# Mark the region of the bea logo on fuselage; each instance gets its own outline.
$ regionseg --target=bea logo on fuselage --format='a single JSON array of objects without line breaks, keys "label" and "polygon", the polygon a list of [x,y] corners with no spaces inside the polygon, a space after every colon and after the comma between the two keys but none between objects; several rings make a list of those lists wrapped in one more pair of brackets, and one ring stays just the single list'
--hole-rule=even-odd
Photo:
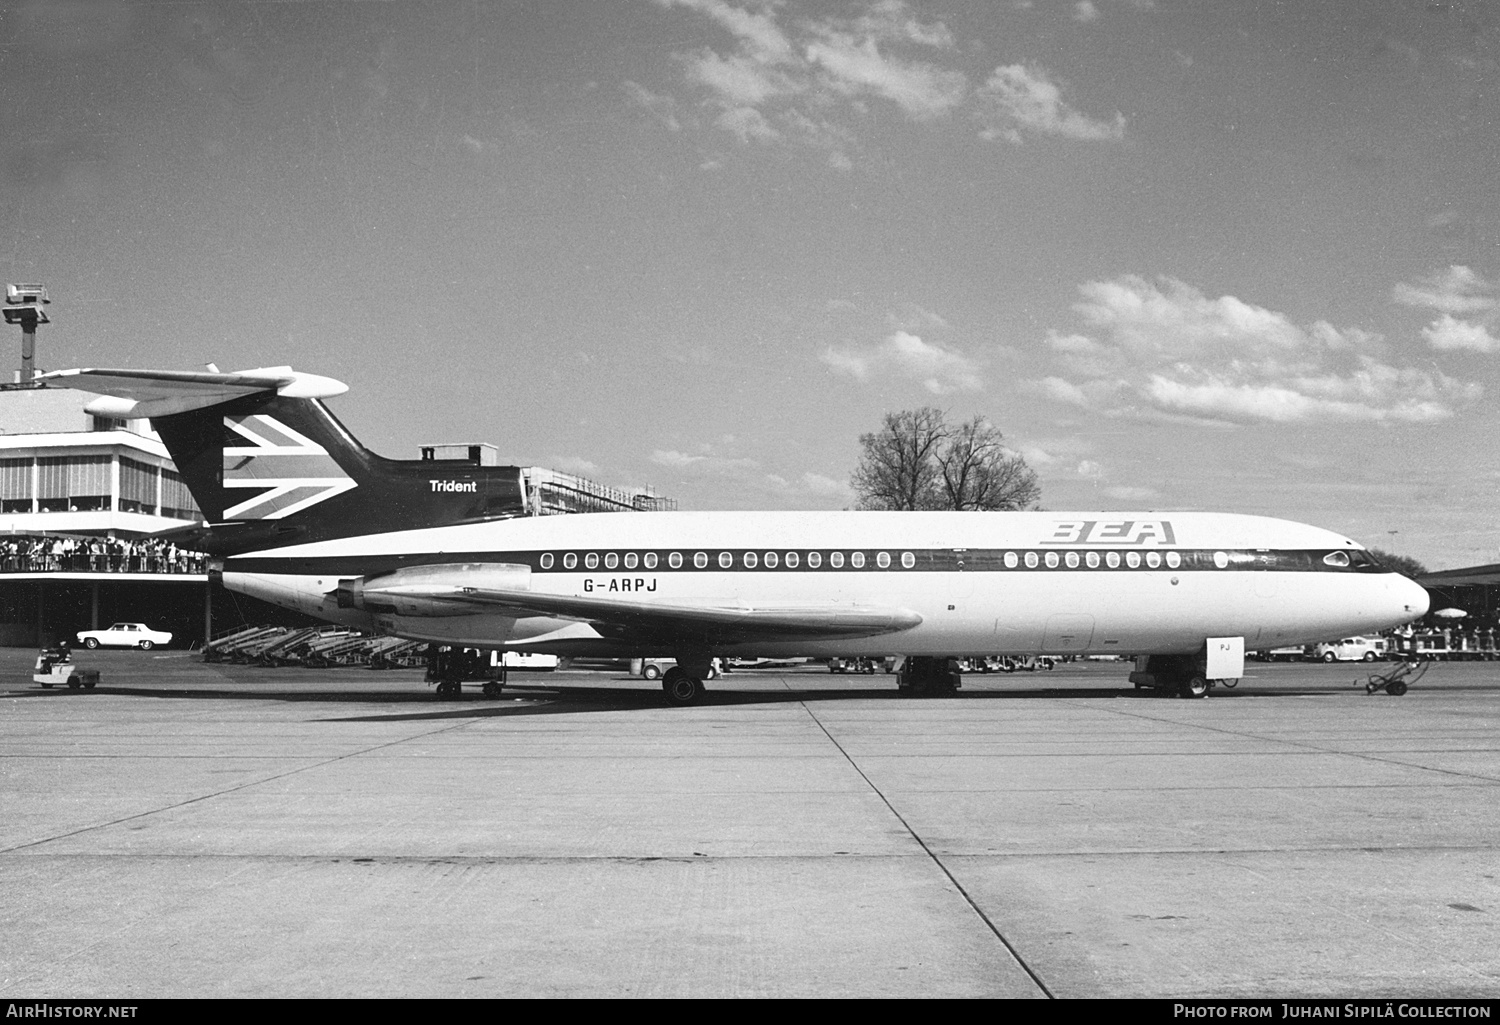
[{"label": "bea logo on fuselage", "polygon": [[1060,544],[1135,545],[1151,544],[1162,545],[1174,545],[1176,541],[1171,521],[1162,520],[1090,521],[1086,520],[1056,521],[1052,535],[1039,542],[1045,545]]}]

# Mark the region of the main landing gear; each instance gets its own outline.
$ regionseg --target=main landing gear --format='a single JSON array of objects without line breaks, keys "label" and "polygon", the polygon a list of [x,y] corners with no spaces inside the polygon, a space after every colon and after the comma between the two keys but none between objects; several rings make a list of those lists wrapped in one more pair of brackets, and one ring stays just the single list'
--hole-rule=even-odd
[{"label": "main landing gear", "polygon": [[948,658],[913,656],[906,658],[898,675],[898,692],[917,696],[953,696],[962,685],[962,678],[956,659]]},{"label": "main landing gear", "polygon": [[1205,698],[1215,686],[1222,684],[1230,689],[1238,683],[1238,679],[1211,679],[1206,676],[1204,656],[1154,655],[1137,659],[1136,670],[1128,676],[1137,690],[1153,690],[1165,694],[1173,694],[1186,699]]},{"label": "main landing gear", "polygon": [[666,670],[661,679],[664,695],[668,704],[681,707],[699,704],[705,692],[702,680],[712,677],[714,671],[712,658],[694,658],[679,656],[675,659],[677,664]]}]

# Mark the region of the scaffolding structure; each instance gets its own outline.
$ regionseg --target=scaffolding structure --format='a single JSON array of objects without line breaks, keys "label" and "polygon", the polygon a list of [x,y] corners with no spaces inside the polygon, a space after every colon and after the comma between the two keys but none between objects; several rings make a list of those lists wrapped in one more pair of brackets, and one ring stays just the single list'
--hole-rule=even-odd
[{"label": "scaffolding structure", "polygon": [[671,511],[677,508],[677,500],[658,495],[649,487],[639,491],[629,491],[608,486],[586,478],[543,467],[527,467],[522,470],[530,515],[551,515],[571,513],[638,511]]}]

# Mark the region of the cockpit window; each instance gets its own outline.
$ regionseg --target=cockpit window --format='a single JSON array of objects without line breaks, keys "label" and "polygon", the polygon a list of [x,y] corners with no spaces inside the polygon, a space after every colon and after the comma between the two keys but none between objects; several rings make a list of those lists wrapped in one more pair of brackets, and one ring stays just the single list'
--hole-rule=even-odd
[{"label": "cockpit window", "polygon": [[1327,565],[1338,568],[1348,568],[1351,564],[1350,554],[1343,551],[1334,551],[1323,557],[1323,562]]}]

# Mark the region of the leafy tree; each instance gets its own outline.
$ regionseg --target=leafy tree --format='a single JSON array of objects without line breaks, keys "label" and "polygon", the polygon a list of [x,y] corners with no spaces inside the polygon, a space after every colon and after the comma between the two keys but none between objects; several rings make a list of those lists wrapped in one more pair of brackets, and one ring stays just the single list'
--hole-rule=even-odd
[{"label": "leafy tree", "polygon": [[862,456],[850,479],[860,508],[890,510],[1004,510],[1032,507],[1041,495],[1036,475],[1020,456],[1004,449],[1002,432],[980,416],[955,426],[948,423],[944,412],[926,406],[918,410],[887,414],[881,431],[860,436]]},{"label": "leafy tree", "polygon": [[1425,565],[1411,557],[1393,554],[1374,547],[1367,548],[1369,554],[1385,567],[1412,578],[1426,574],[1428,571]]}]

